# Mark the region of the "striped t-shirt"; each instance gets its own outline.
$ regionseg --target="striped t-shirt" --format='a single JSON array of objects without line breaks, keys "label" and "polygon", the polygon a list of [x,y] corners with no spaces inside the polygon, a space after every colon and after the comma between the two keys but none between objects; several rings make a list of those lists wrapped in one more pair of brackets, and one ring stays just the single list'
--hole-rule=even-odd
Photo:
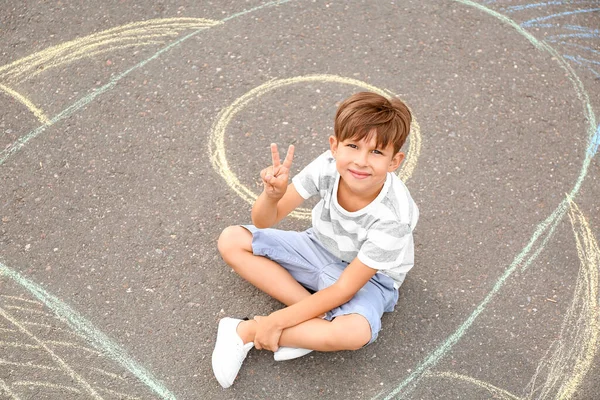
[{"label": "striped t-shirt", "polygon": [[406,274],[414,264],[414,245],[412,232],[418,220],[419,212],[417,207],[404,183],[394,173],[388,173],[383,188],[375,200],[365,207],[355,212],[349,212],[338,204],[337,195],[340,176],[336,168],[336,163],[329,149],[303,169],[292,181],[298,193],[305,199],[319,194],[321,199],[312,211],[312,223],[314,232],[323,245],[334,255],[348,263],[357,258],[366,265],[392,278],[398,287],[403,283]]}]

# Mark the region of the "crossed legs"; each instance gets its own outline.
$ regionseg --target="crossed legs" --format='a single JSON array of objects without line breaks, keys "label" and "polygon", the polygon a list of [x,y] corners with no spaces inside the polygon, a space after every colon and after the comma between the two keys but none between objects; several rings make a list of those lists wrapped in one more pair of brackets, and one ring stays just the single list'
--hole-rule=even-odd
[{"label": "crossed legs", "polygon": [[[287,306],[294,304],[311,295],[301,284],[296,281],[288,271],[273,261],[261,256],[254,255],[252,251],[252,234],[246,229],[240,226],[230,226],[223,231],[218,242],[218,248],[225,262],[229,265],[243,278],[259,289]],[[306,348],[321,351],[356,350],[368,343],[371,337],[370,325],[365,318],[357,314],[350,314],[338,317],[331,321],[315,318],[284,330],[281,336],[279,346]],[[245,343],[253,341],[256,322],[251,320],[240,323],[238,327],[238,334]],[[352,335],[347,334],[352,331]]]}]

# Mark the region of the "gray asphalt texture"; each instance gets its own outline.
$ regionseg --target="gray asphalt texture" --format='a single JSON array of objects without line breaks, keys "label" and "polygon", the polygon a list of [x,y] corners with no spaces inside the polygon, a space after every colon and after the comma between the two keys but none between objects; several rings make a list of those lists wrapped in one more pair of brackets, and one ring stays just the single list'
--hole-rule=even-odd
[{"label": "gray asphalt texture", "polygon": [[[595,399],[600,392],[598,280],[599,259],[589,239],[579,253],[576,237],[588,227],[595,241],[600,235],[600,172],[597,153],[598,123],[593,113],[600,108],[599,2],[529,6],[523,1],[460,2],[456,1],[290,1],[276,5],[263,1],[56,1],[28,2],[5,0],[0,7],[0,66],[72,40],[134,22],[162,18],[204,18],[223,22],[182,40],[196,30],[187,28],[143,46],[116,47],[155,40],[139,36],[103,52],[80,48],[81,57],[54,67],[49,61],[23,80],[12,79],[0,68],[0,84],[24,96],[52,121],[45,127],[24,103],[3,89],[0,94],[0,264],[0,398],[39,399],[129,398],[224,399],[406,399],[558,398]],[[415,169],[407,184],[422,213],[415,235],[417,262],[401,289],[397,310],[383,317],[383,329],[375,343],[355,352],[318,353],[280,364],[266,351],[251,351],[231,389],[223,390],[213,376],[210,364],[218,320],[225,316],[248,317],[267,314],[282,307],[231,272],[217,253],[216,241],[223,227],[250,222],[250,207],[212,166],[210,136],[219,113],[245,94],[271,80],[318,74],[356,79],[398,95],[409,104],[420,127],[423,143]],[[293,84],[274,90],[247,104],[228,125],[223,143],[230,169],[243,185],[258,194],[258,172],[270,163],[269,143],[296,144],[295,172],[326,149],[337,104],[359,87],[335,82],[318,81]],[[577,225],[562,208],[569,193],[585,222]],[[304,230],[310,221],[290,218],[279,227]],[[65,306],[88,322],[68,320]],[[41,287],[53,301],[31,288]],[[119,350],[112,353],[106,347],[110,341]],[[92,331],[104,334],[94,343]]]}]

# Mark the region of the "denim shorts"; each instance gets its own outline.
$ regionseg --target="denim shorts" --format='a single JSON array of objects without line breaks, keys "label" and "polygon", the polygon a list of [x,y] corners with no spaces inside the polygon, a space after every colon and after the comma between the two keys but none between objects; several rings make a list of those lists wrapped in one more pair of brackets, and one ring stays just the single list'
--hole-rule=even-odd
[{"label": "denim shorts", "polygon": [[[348,263],[341,260],[330,253],[319,241],[311,228],[303,232],[276,230],[278,229],[259,229],[252,225],[243,225],[253,236],[252,243],[253,255],[263,256],[277,263],[287,270],[298,282],[308,289],[316,292],[330,286],[338,279]],[[339,316],[350,314],[358,314],[367,319],[371,328],[371,343],[376,339],[381,328],[381,318],[384,312],[392,312],[398,300],[398,292],[394,285],[393,279],[383,274],[378,272],[360,289],[350,301],[328,312],[325,319],[330,321]]]}]

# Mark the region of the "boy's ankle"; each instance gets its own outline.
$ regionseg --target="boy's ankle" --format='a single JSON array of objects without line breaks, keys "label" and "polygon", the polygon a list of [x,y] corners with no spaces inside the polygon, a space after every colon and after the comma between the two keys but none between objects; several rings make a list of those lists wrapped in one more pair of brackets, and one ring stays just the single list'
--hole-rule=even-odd
[{"label": "boy's ankle", "polygon": [[236,332],[242,340],[244,344],[254,341],[255,329],[256,321],[252,320],[245,320],[238,324]]}]

